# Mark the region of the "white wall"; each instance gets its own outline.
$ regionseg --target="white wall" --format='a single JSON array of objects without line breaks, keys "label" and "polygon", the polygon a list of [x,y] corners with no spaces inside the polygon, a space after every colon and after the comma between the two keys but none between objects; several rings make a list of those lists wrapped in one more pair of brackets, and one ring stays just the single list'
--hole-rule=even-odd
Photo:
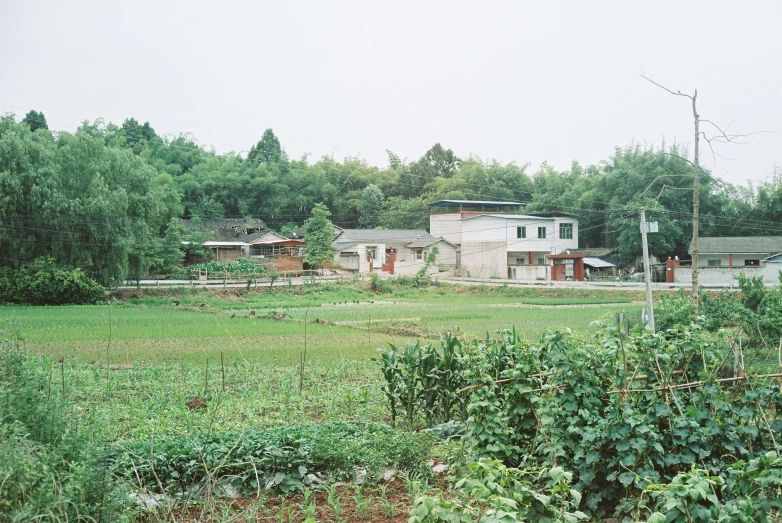
[{"label": "white wall", "polygon": [[[699,266],[706,267],[709,260],[720,260],[722,268],[723,267],[729,266],[730,259],[728,254],[709,254],[701,253],[698,260]],[[743,266],[746,260],[761,260],[769,256],[769,254],[734,254],[732,260],[732,266]]]},{"label": "white wall", "polygon": [[489,242],[485,241],[481,242],[471,242],[463,241],[461,248],[461,266],[466,276],[477,278],[486,278],[497,277],[507,279],[507,258],[506,241],[501,241]]},{"label": "white wall", "polygon": [[439,241],[435,245],[439,250],[436,263],[441,270],[449,270],[455,268],[457,265],[457,250],[455,246],[443,241]]},{"label": "white wall", "polygon": [[[765,284],[776,284],[778,281],[778,272],[782,268],[782,264],[774,263],[759,267],[701,267],[699,273],[699,283],[706,285],[738,285],[734,277],[741,273],[750,277],[763,276]],[[692,272],[691,267],[674,267],[674,281],[677,283],[692,283]]]},{"label": "white wall", "polygon": [[342,253],[338,253],[335,257],[335,263],[340,265],[343,269],[348,270],[358,271],[360,266],[359,262],[359,258],[357,255],[350,253],[340,254]]},{"label": "white wall", "polygon": [[446,240],[457,245],[462,242],[462,225],[460,212],[451,214],[434,214],[430,215],[430,234],[435,237],[439,238],[441,237]]},{"label": "white wall", "polygon": [[[578,221],[574,218],[529,218],[511,219],[488,216],[480,216],[473,218],[462,220],[462,242],[507,242],[507,251],[543,251],[551,254],[551,249],[555,247],[557,255],[568,249],[578,249]],[[573,223],[573,239],[559,239],[559,223]],[[526,238],[517,238],[517,227],[526,227]],[[538,239],[538,227],[546,227],[546,238]]]},{"label": "white wall", "polygon": [[[522,280],[536,280],[541,279],[548,280],[550,279],[549,275],[551,268],[549,265],[524,265],[520,266],[510,266],[511,274],[511,279]],[[515,272],[515,278],[512,277]]]}]

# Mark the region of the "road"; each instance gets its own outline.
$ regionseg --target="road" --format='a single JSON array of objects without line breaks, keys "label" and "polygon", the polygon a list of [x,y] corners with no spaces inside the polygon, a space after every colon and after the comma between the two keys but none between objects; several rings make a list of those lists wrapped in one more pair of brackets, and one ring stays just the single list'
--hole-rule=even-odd
[{"label": "road", "polygon": [[[635,291],[644,289],[644,282],[615,282],[611,281],[599,282],[520,280],[511,280],[472,278],[449,276],[434,276],[435,281],[467,285],[511,286],[516,287],[597,289],[615,289]],[[211,279],[206,281],[188,280],[142,280],[138,282],[127,282],[119,288],[181,287],[236,288],[243,288],[247,286],[247,279]],[[273,287],[298,286],[313,283],[313,279],[309,277],[296,277],[292,278],[280,278],[274,282]],[[352,275],[338,275],[334,276],[318,276],[314,278],[314,283],[329,282],[352,282],[358,278]],[[668,291],[682,288],[689,289],[692,285],[688,283],[652,283],[652,291]],[[251,288],[269,287],[270,283],[268,279],[252,279]],[[737,284],[731,285],[702,285],[703,288],[728,289],[738,289]]]}]

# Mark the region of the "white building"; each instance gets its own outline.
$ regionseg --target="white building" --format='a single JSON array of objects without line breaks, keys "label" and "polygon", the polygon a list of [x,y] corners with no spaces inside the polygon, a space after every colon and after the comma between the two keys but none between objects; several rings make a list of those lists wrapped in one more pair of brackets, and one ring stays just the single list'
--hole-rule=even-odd
[{"label": "white building", "polygon": [[393,275],[414,275],[425,263],[425,259],[433,247],[437,246],[438,252],[435,266],[430,270],[435,273],[441,270],[453,269],[457,263],[456,245],[430,234],[423,230],[344,229],[339,231],[332,244],[338,251],[335,257],[335,263],[345,270],[353,270],[363,274],[378,271],[386,272]]},{"label": "white building", "polygon": [[430,215],[431,235],[442,237],[460,246],[460,266],[465,276],[480,278],[501,278],[525,280],[551,279],[551,254],[561,254],[578,248],[578,222],[577,217],[563,213],[545,213],[517,214],[492,212],[463,211],[466,205],[495,207],[521,205],[514,202],[465,202],[460,202],[460,211]]}]

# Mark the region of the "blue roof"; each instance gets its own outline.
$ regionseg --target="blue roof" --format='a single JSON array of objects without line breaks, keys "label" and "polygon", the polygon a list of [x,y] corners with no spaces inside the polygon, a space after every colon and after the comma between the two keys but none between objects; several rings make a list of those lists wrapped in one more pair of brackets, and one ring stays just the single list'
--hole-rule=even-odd
[{"label": "blue roof", "polygon": [[483,201],[461,200],[442,200],[426,204],[430,207],[441,207],[464,206],[481,206],[485,207],[490,206],[495,207],[518,206],[525,206],[526,203],[505,201]]}]

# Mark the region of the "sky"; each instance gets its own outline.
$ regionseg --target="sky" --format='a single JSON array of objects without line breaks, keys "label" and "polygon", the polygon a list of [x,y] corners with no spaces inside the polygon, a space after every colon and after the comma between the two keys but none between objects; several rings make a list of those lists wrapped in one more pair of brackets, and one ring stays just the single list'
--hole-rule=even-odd
[{"label": "sky", "polygon": [[[0,0],[0,112],[22,115],[32,108],[44,112],[51,128],[74,131],[81,121],[99,118],[119,124],[128,117],[149,122],[160,135],[190,133],[205,146],[245,154],[270,126],[291,158],[359,157],[374,165],[387,166],[387,150],[414,161],[437,141],[460,155],[529,165],[533,174],[543,162],[564,170],[575,160],[585,165],[607,160],[617,147],[632,143],[688,145],[692,155],[693,119],[690,100],[666,93],[638,76],[644,74],[672,89],[691,94],[697,88],[699,114],[736,134],[755,133],[748,144],[716,144],[716,161],[706,146],[700,161],[725,181],[738,184],[766,180],[782,160],[782,38],[779,33],[782,1],[622,1],[414,1],[378,2],[356,1],[77,1],[68,2]],[[709,137],[718,132],[705,125]]]}]

